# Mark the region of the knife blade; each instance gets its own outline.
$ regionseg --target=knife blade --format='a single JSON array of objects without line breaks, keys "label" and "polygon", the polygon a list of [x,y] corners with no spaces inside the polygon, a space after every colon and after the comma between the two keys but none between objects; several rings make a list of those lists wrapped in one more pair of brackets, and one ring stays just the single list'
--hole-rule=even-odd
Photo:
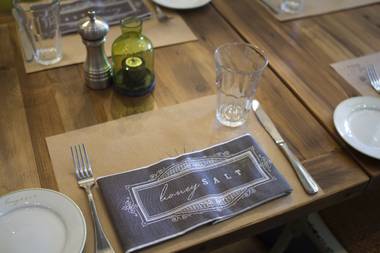
[{"label": "knife blade", "polygon": [[261,124],[264,128],[269,134],[275,142],[281,149],[291,164],[295,171],[302,185],[306,192],[310,195],[316,194],[320,190],[318,185],[299,160],[295,155],[290,149],[284,140],[272,121],[261,106],[257,100],[252,100],[252,108],[256,116]]}]

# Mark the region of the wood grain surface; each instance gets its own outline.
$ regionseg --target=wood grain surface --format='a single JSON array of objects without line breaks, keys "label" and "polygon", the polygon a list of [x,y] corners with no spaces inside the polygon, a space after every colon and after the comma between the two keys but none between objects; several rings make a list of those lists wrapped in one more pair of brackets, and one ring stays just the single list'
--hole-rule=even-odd
[{"label": "wood grain surface", "polygon": [[[331,115],[336,104],[347,97],[354,96],[357,92],[344,83],[341,78],[322,63],[344,59],[380,48],[376,23],[378,19],[377,10],[369,9],[333,14],[338,17],[323,16],[316,21],[314,18],[281,25],[276,21],[255,1],[227,1],[214,0],[217,9],[210,5],[200,9],[180,12],[182,16],[198,38],[198,41],[157,49],[155,67],[157,79],[157,87],[153,94],[142,98],[130,99],[114,94],[112,89],[96,91],[85,88],[82,65],[76,65],[30,74],[25,74],[14,22],[6,17],[0,19],[0,103],[2,110],[0,114],[0,195],[17,189],[31,187],[58,188],[45,141],[46,137],[97,124],[140,112],[158,109],[215,93],[215,75],[213,53],[216,47],[226,42],[248,40],[264,48],[270,58],[271,66],[265,71],[257,96],[293,150],[324,190],[326,197],[302,207],[257,223],[232,235],[221,235],[215,239],[219,244],[268,229],[316,210],[332,205],[363,192],[368,182],[368,176],[341,146],[332,126]],[[352,18],[358,19],[358,23],[350,26],[343,23]],[[358,37],[358,29],[369,36]],[[330,26],[338,26],[337,31],[329,32]],[[343,39],[348,34],[353,34],[352,40]],[[365,163],[367,159],[358,159]]]},{"label": "wood grain surface", "polygon": [[324,15],[282,23],[272,18],[265,8],[256,1],[244,0],[231,1],[223,0],[217,0],[212,3],[221,14],[236,30],[247,41],[257,45],[265,50],[270,60],[270,65],[276,74],[283,80],[286,85],[316,117],[339,144],[345,148],[371,177],[373,182],[372,186],[379,186],[380,164],[378,160],[362,155],[345,144],[338,135],[333,125],[332,117],[335,107],[342,101],[350,97],[361,95],[347,83],[330,67],[331,63],[372,53],[380,50],[380,18],[377,14],[380,10],[380,4]]},{"label": "wood grain surface", "polygon": [[342,148],[356,160],[371,178],[370,191],[349,201],[331,207],[323,211],[322,215],[333,232],[349,252],[379,252],[380,224],[378,217],[379,204],[377,204],[380,173],[380,161],[370,158],[354,150],[344,143],[338,135],[333,126],[332,115],[335,107],[343,100],[360,94],[340,77],[329,65],[335,62],[370,54],[380,50],[380,18],[378,14],[380,10],[379,4],[366,7],[282,23],[270,18],[270,14],[255,1],[243,0],[234,1],[216,0],[212,2],[216,8],[245,40],[264,48],[271,60],[270,65],[275,73],[281,78],[284,83],[311,112]]},{"label": "wood grain surface", "polygon": [[[307,161],[306,166],[315,176],[322,189],[317,195],[311,196],[306,194],[285,156],[253,115],[249,115],[246,124],[239,128],[231,129],[222,126],[215,121],[215,96],[208,96],[165,108],[153,112],[149,112],[132,116],[86,128],[47,138],[50,155],[57,180],[59,190],[66,194],[76,202],[84,213],[89,229],[88,243],[92,245],[92,230],[90,212],[85,194],[79,187],[73,187],[76,183],[71,159],[70,146],[77,143],[84,143],[91,158],[91,163],[97,177],[105,176],[148,165],[171,156],[176,156],[188,151],[200,150],[204,148],[236,137],[249,132],[266,152],[280,172],[286,179],[293,190],[290,195],[267,203],[219,225],[204,226],[182,237],[171,240],[164,244],[150,248],[145,252],[167,252],[178,251],[228,235],[238,235],[243,238],[239,230],[253,228],[259,223],[263,226],[272,218],[300,209],[313,203],[314,208],[326,204],[326,199],[333,196],[338,192],[345,192],[347,197],[356,192],[351,189],[354,183],[351,178],[358,176],[354,167],[341,154],[334,152]],[[98,213],[113,245],[117,246],[116,236],[97,188],[95,187],[94,197],[97,203]],[[340,179],[335,189],[330,180],[323,181],[327,178]],[[90,245],[87,252],[93,252]],[[365,175],[357,181],[366,179]]]}]

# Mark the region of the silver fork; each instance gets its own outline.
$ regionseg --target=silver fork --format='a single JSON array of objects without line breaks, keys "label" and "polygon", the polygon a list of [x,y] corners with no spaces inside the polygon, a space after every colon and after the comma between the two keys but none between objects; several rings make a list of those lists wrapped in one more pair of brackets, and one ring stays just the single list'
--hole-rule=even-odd
[{"label": "silver fork", "polygon": [[102,228],[100,221],[98,217],[94,200],[91,189],[95,184],[95,180],[93,174],[89,158],[84,144],[79,144],[77,145],[71,146],[71,152],[74,164],[76,175],[77,180],[80,187],[85,189],[88,197],[90,207],[93,220],[94,226],[95,235],[96,253],[115,253]]},{"label": "silver fork", "polygon": [[170,19],[172,18],[170,17],[164,12],[162,10],[158,5],[155,5],[155,8],[156,16],[159,22],[166,22]]},{"label": "silver fork", "polygon": [[376,91],[380,93],[380,79],[377,73],[374,65],[372,64],[370,64],[367,68],[367,72],[369,79],[370,82],[372,86]]}]

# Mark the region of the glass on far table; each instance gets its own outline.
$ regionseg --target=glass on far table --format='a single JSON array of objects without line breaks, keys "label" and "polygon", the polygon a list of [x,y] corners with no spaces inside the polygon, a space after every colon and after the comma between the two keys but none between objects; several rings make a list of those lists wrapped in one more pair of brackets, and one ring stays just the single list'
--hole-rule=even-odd
[{"label": "glass on far table", "polygon": [[45,65],[53,64],[59,62],[62,58],[61,34],[59,26],[60,10],[60,0],[13,0],[13,5],[18,19],[19,25],[26,34],[29,43],[33,51],[34,60],[38,63]]},{"label": "glass on far table", "polygon": [[304,0],[282,0],[281,7],[281,11],[287,13],[292,13],[292,14],[300,12],[303,10]]},{"label": "glass on far table", "polygon": [[255,46],[243,43],[226,43],[215,50],[216,74],[217,96],[217,107],[216,116],[219,122],[225,126],[234,127],[240,126],[246,122],[249,113],[251,109],[251,102],[255,94],[257,86],[263,71],[268,63],[267,58],[261,50]]}]

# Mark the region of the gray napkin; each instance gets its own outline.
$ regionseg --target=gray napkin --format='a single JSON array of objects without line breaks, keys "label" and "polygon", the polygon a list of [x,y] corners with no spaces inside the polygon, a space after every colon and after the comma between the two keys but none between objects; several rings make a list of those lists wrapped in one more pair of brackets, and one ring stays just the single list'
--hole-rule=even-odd
[{"label": "gray napkin", "polygon": [[286,181],[251,136],[247,134],[227,142],[202,150],[163,160],[150,166],[118,174],[102,177],[97,180],[109,213],[125,252],[131,252],[183,234],[202,225],[219,222],[276,198],[289,194],[292,190]]}]

